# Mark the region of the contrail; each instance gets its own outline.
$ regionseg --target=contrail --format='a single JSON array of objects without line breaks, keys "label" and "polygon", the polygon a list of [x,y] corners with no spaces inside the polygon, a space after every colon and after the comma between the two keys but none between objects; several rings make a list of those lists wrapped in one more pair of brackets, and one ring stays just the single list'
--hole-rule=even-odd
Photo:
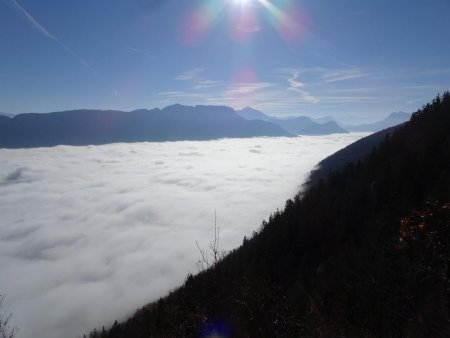
[{"label": "contrail", "polygon": [[39,31],[44,35],[50,39],[54,41],[64,50],[69,54],[78,60],[82,65],[88,69],[97,77],[99,76],[92,67],[82,58],[78,55],[72,50],[63,43],[36,20],[26,9],[15,0],[11,0],[15,6],[25,17],[32,26]]}]

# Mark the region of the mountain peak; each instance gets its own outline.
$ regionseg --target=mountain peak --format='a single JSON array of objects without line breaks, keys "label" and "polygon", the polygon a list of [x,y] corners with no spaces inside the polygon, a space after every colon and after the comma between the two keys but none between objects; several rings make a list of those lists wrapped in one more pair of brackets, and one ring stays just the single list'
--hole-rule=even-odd
[{"label": "mountain peak", "polygon": [[247,106],[240,110],[241,111],[246,111],[261,112],[255,109],[250,106]]},{"label": "mountain peak", "polygon": [[238,115],[239,115],[245,119],[250,120],[258,120],[269,121],[272,117],[265,114],[249,106],[246,107],[240,110],[236,111]]},{"label": "mountain peak", "polygon": [[176,104],[169,105],[163,108],[163,110],[170,109],[174,109],[187,108],[191,106],[189,106],[178,103],[174,103]]},{"label": "mountain peak", "polygon": [[306,116],[293,116],[282,118],[278,118],[267,115],[259,111],[247,106],[241,110],[237,111],[237,114],[248,120],[260,120],[275,123],[288,132],[295,135],[323,135],[335,133],[347,133],[347,131],[342,128],[333,120],[328,120],[321,122],[317,122]]}]

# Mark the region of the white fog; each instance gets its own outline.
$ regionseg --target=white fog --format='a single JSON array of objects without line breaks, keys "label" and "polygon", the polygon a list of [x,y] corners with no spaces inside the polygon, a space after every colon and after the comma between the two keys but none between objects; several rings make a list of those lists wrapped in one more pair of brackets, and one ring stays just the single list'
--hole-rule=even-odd
[{"label": "white fog", "polygon": [[354,133],[314,137],[231,139],[202,142],[181,142],[118,144],[82,147],[61,146],[50,148],[0,150],[0,293],[5,295],[4,308],[13,315],[12,322],[20,328],[18,338],[60,338],[64,336],[79,337],[96,327],[112,324],[114,320],[123,320],[139,307],[161,296],[181,283],[189,272],[196,273],[199,254],[196,243],[205,248],[214,235],[214,212],[221,230],[220,247],[225,251],[241,245],[244,235],[250,236],[275,209],[283,207],[286,199],[294,196],[312,168],[323,158],[367,134]]}]

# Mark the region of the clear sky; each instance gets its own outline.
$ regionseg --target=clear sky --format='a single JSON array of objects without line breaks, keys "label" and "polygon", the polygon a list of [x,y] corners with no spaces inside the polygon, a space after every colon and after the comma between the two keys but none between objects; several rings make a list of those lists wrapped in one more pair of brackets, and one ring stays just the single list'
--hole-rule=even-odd
[{"label": "clear sky", "polygon": [[375,120],[397,110],[412,112],[439,93],[450,89],[450,0],[128,0],[0,0],[0,111],[7,113],[44,112],[83,108],[131,110],[141,108],[163,107],[174,103],[228,105],[238,109],[249,105],[271,115],[307,115],[313,117],[332,115],[345,122]]}]

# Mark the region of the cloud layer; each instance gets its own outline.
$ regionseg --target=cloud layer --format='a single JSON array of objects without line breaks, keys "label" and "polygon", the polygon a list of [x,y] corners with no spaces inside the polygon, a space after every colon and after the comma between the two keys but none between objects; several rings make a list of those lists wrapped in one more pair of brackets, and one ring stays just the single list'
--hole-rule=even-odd
[{"label": "cloud layer", "polygon": [[75,147],[64,146],[23,150],[0,150],[2,164],[0,171],[0,292],[6,295],[5,307],[14,314],[13,320],[20,328],[19,338],[44,337],[49,338],[78,337],[93,328],[125,318],[137,308],[162,295],[182,282],[189,272],[196,272],[196,262],[199,257],[195,242],[206,248],[213,235],[214,210],[221,230],[221,248],[227,251],[239,245],[244,235],[250,235],[271,212],[283,206],[286,199],[294,195],[309,171],[322,158],[363,136],[363,133],[320,137],[232,139],[203,142],[182,142],[117,144],[101,146]]}]

